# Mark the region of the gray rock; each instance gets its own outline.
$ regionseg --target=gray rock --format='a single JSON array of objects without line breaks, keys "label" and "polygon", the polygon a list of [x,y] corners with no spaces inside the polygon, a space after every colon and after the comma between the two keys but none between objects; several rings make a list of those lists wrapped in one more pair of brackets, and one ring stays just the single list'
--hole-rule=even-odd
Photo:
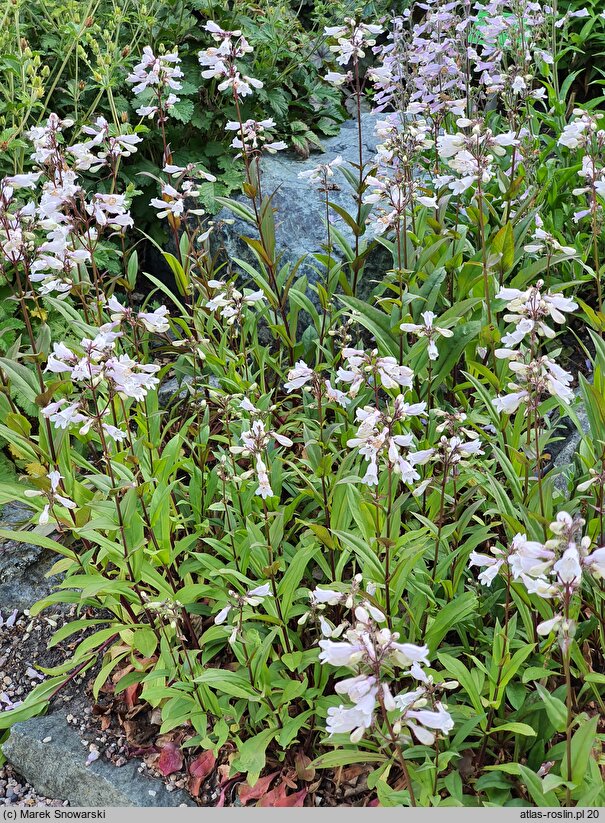
[{"label": "gray rock", "polygon": [[[160,385],[158,389],[158,401],[160,408],[165,409],[172,403],[185,399],[190,393],[194,394],[198,393],[202,390],[193,385],[193,379],[192,375],[186,374],[178,377],[174,376],[165,379]],[[213,388],[220,388],[219,380],[213,375],[204,374],[198,377],[197,384],[201,384],[208,385]]]},{"label": "gray rock", "polygon": [[[49,594],[53,587],[58,581],[56,577],[50,578],[45,576],[59,557],[51,551],[25,543],[0,538],[0,611],[18,609],[22,611]],[[22,504],[15,502],[4,506],[0,514],[0,527],[13,531],[19,530],[23,522],[28,521],[32,511]]]},{"label": "gray rock", "polygon": [[69,801],[72,805],[82,807],[155,807],[196,806],[194,802],[184,791],[169,792],[161,781],[148,777],[138,772],[140,761],[134,760],[119,768],[100,758],[89,766],[85,765],[88,754],[88,747],[83,745],[77,732],[58,713],[14,724],[8,739],[2,746],[3,753],[19,774],[32,784],[39,794]]},{"label": "gray rock", "polygon": [[[555,478],[554,485],[557,490],[564,492],[567,490],[568,483],[569,471],[574,462],[575,456],[581,441],[582,437],[576,426],[572,424],[572,427],[562,446],[558,452],[554,460],[554,467],[559,470]],[[576,391],[576,395],[579,399],[574,408],[577,415],[584,434],[587,434],[590,430],[590,426],[588,417],[584,403],[581,399],[580,391]]]},{"label": "gray rock", "polygon": [[180,379],[176,377],[171,377],[163,381],[158,388],[158,403],[161,408],[166,408],[170,402],[175,399],[182,400],[187,396],[188,392],[187,385],[193,381],[191,375],[185,375]]},{"label": "gray rock", "polygon": [[[311,283],[317,280],[316,262],[311,255],[321,250],[326,241],[324,195],[319,193],[309,182],[298,178],[299,173],[331,161],[340,155],[344,160],[358,163],[358,140],[356,119],[344,123],[339,134],[323,141],[325,153],[312,155],[305,161],[290,152],[282,152],[264,157],[261,164],[263,194],[274,195],[272,201],[276,215],[276,248],[282,255],[280,263],[294,263],[306,255],[306,259],[299,268],[299,275],[305,274]],[[239,257],[251,262],[254,257],[239,235],[258,237],[254,227],[245,221],[234,216],[230,210],[224,208],[216,217],[217,221],[229,220],[233,223],[221,223],[217,238],[223,247],[228,259]],[[365,163],[372,158],[377,144],[373,129],[381,115],[363,112],[362,119],[363,153]],[[330,200],[355,215],[355,202],[347,182],[337,169],[333,178],[341,190],[330,192]],[[368,260],[365,293],[373,270],[382,274],[391,266],[390,257],[383,246],[378,246]],[[331,209],[331,216],[335,225],[353,246],[353,234],[342,219]],[[247,206],[251,202],[242,196],[235,197]]]}]

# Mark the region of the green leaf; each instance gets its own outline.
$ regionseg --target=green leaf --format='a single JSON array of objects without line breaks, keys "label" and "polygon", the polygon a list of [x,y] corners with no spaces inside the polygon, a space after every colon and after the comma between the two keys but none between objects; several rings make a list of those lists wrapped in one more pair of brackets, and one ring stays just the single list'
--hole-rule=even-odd
[{"label": "green leaf", "polygon": [[232,764],[233,770],[247,774],[248,784],[252,787],[257,781],[261,772],[265,766],[266,758],[266,749],[269,743],[274,737],[276,733],[277,729],[266,729],[248,739],[240,745],[238,753]]},{"label": "green leaf", "polygon": [[469,617],[476,612],[478,603],[476,595],[472,592],[467,592],[450,602],[442,608],[427,629],[424,640],[429,649],[433,652],[437,649],[442,640],[451,628]]},{"label": "green leaf", "polygon": [[342,749],[326,753],[321,755],[310,764],[310,767],[317,768],[331,768],[358,763],[383,763],[387,758],[383,753],[356,750]]},{"label": "green leaf", "polygon": [[536,683],[536,688],[545,705],[547,716],[557,732],[564,732],[567,725],[567,708],[563,702],[549,693],[542,685]]},{"label": "green leaf", "polygon": [[519,722],[509,722],[498,726],[492,727],[490,730],[490,734],[494,734],[502,732],[511,732],[515,734],[519,734],[524,736],[535,737],[537,731],[527,724]]},{"label": "green leaf", "polygon": [[194,113],[194,104],[192,100],[184,98],[173,105],[170,109],[170,117],[184,124],[189,123]]},{"label": "green leaf", "polygon": [[195,682],[207,685],[219,692],[235,697],[249,699],[247,700],[259,701],[259,694],[251,685],[249,680],[234,672],[223,669],[206,669],[202,674],[195,678]]},{"label": "green leaf", "polygon": [[[582,783],[588,771],[589,763],[593,748],[597,742],[597,728],[600,716],[596,715],[589,720],[581,721],[571,740],[571,768],[572,780],[578,788]],[[561,776],[566,779],[568,768],[567,752],[565,752],[561,765]]]},{"label": "green leaf", "polygon": [[0,529],[0,538],[29,545],[34,545],[43,548],[47,548],[68,558],[75,559],[75,555],[73,551],[54,540],[33,530],[23,531],[19,532],[2,529]]},{"label": "green leaf", "polygon": [[521,780],[527,788],[532,799],[537,806],[544,807],[554,806],[558,807],[560,805],[556,796],[552,791],[546,794],[541,780],[536,773],[524,765],[519,764],[518,767]]},{"label": "green leaf", "polygon": [[481,717],[482,715],[481,726],[485,731],[486,725],[486,720],[485,713],[480,693],[471,673],[464,664],[463,662],[449,655],[442,653],[436,655],[448,673],[457,680],[468,695],[474,708]]},{"label": "green leaf", "polygon": [[133,641],[134,648],[138,650],[144,657],[149,658],[155,653],[157,646],[157,639],[155,634],[149,626],[134,630],[133,637]]},{"label": "green leaf", "polygon": [[398,337],[396,338],[391,329],[391,322],[390,317],[380,310],[357,298],[350,296],[339,295],[339,299],[346,307],[355,312],[355,319],[374,335],[382,354],[399,357]]}]

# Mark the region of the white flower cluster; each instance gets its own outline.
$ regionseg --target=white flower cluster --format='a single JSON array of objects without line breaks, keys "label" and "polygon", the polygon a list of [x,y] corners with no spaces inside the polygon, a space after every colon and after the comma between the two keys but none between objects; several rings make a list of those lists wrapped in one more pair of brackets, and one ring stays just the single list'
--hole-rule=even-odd
[{"label": "white flower cluster", "polygon": [[341,382],[350,384],[348,393],[351,398],[355,398],[363,385],[367,385],[374,389],[380,385],[385,389],[408,388],[412,386],[413,373],[411,369],[405,366],[399,365],[396,359],[390,356],[379,356],[376,349],[368,353],[361,349],[345,347],[342,352],[342,356],[346,363],[346,368],[340,367],[337,372],[336,379]]},{"label": "white flower cluster", "polygon": [[306,365],[305,361],[299,360],[294,367],[288,371],[287,378],[287,382],[283,385],[287,392],[291,392],[304,387],[310,391],[316,398],[325,395],[328,401],[336,403],[344,408],[348,406],[351,401],[347,394],[333,387],[330,380],[324,378],[312,369]]},{"label": "white flower cluster", "polygon": [[[92,253],[103,230],[123,232],[133,224],[124,195],[93,192],[88,201],[74,170],[69,168],[61,141],[61,131],[72,123],[51,113],[45,125],[33,128],[27,134],[34,146],[32,157],[44,170],[5,178],[0,185],[0,254],[12,264],[26,264],[29,282],[39,284],[39,293],[45,295],[56,293],[62,297],[71,291],[75,283],[85,280],[82,269],[92,258]],[[86,145],[87,158],[84,162],[85,144],[65,148],[65,152],[76,157],[76,167],[86,169],[94,163],[98,169],[108,158],[131,154],[140,138],[133,135],[109,136],[107,122],[99,117],[94,126],[83,130],[95,136]],[[14,201],[14,189],[36,189],[43,175],[47,178],[42,183],[37,204],[33,199],[21,206]],[[46,239],[35,248],[33,229],[39,229],[46,233]],[[91,147],[103,145],[98,155],[92,155]]]},{"label": "white flower cluster", "polygon": [[44,489],[31,489],[25,490],[24,495],[28,498],[45,497],[47,501],[44,506],[38,520],[39,525],[45,525],[49,522],[50,516],[54,506],[58,504],[65,508],[73,510],[78,507],[74,501],[59,492],[63,478],[59,471],[54,470],[47,473],[46,477],[49,482],[49,487]]},{"label": "white flower cluster", "polygon": [[[250,429],[241,432],[242,445],[229,447],[232,454],[254,458],[254,466],[258,482],[256,492],[263,500],[274,495],[270,482],[267,465],[267,449],[272,439],[280,445],[286,447],[290,447],[294,444],[291,439],[272,430],[266,431],[265,426],[262,421],[257,419],[252,422]],[[245,406],[255,413],[254,407],[250,404]]]},{"label": "white flower cluster", "polygon": [[545,542],[528,540],[525,534],[516,534],[508,551],[492,548],[492,556],[472,551],[468,564],[485,568],[478,579],[489,587],[506,562],[509,567],[509,572],[513,580],[520,580],[530,594],[535,594],[541,598],[558,600],[562,607],[552,618],[539,624],[537,628],[538,635],[547,635],[558,630],[562,644],[566,644],[575,631],[574,621],[569,618],[569,603],[573,594],[581,588],[583,572],[589,573],[596,579],[603,579],[605,575],[605,546],[590,552],[591,538],[580,536],[584,521],[563,511],[549,527],[553,537]]},{"label": "white flower cluster", "polygon": [[271,132],[276,126],[275,121],[271,118],[258,121],[249,119],[241,123],[237,121],[228,121],[225,127],[227,131],[237,132],[231,143],[232,147],[240,150],[245,149],[247,155],[258,154],[265,152],[272,154],[287,148],[287,144],[282,141],[273,140]]},{"label": "white flower cluster", "polygon": [[166,112],[180,100],[174,93],[182,88],[181,80],[183,73],[179,66],[181,60],[175,52],[156,56],[150,46],[144,46],[143,55],[139,64],[135,66],[132,73],[127,77],[127,81],[133,85],[133,93],[138,96],[150,88],[154,92],[158,100],[157,105],[144,105],[137,109],[137,114],[142,117],[152,117],[158,113],[162,119],[166,117]]},{"label": "white flower cluster", "polygon": [[[352,61],[356,65],[365,55],[365,48],[374,46],[376,42],[375,37],[382,32],[381,26],[358,22],[353,18],[345,18],[344,25],[338,26],[329,26],[324,28],[324,34],[328,37],[335,39],[336,43],[330,46],[330,51],[336,55],[336,60],[339,65],[346,66]],[[336,72],[327,72],[326,80],[336,85],[341,85],[352,78],[352,74],[343,74]]]},{"label": "white flower cluster", "polygon": [[456,124],[461,128],[468,128],[470,133],[443,134],[437,138],[437,148],[439,156],[457,176],[444,176],[439,181],[442,186],[446,183],[454,194],[461,194],[477,183],[486,184],[492,179],[494,173],[493,168],[493,158],[505,156],[507,147],[519,145],[519,140],[513,131],[495,135],[479,121],[473,121],[461,117]]},{"label": "white flower cluster", "polygon": [[253,52],[252,48],[240,30],[227,31],[221,29],[214,21],[209,21],[204,27],[219,45],[199,52],[199,62],[204,69],[201,74],[204,79],[219,79],[218,90],[223,91],[231,89],[236,97],[244,97],[252,94],[253,89],[259,89],[263,87],[263,82],[248,75],[241,73],[235,61]]},{"label": "white flower cluster", "polygon": [[582,181],[582,186],[573,190],[572,195],[577,196],[585,195],[588,200],[588,208],[581,209],[574,213],[574,222],[578,222],[583,218],[596,212],[601,206],[597,198],[605,198],[605,130],[599,128],[598,117],[578,108],[573,111],[575,119],[566,125],[557,142],[573,151],[580,149],[583,153],[580,171],[577,172]]},{"label": "white flower cluster", "polygon": [[421,478],[414,466],[425,464],[432,456],[434,450],[411,451],[415,436],[411,433],[397,434],[398,425],[404,422],[407,418],[426,414],[426,406],[425,402],[413,404],[407,403],[403,395],[398,395],[395,399],[392,413],[387,413],[371,406],[356,409],[356,415],[359,425],[355,436],[346,441],[349,448],[357,448],[368,464],[363,480],[366,485],[378,486],[379,458],[384,459],[386,463],[401,479],[405,483],[411,483]]},{"label": "white flower cluster", "polygon": [[[273,597],[270,588],[270,584],[266,583],[251,589],[243,595],[233,590],[228,590],[228,595],[232,602],[223,607],[216,615],[214,619],[215,625],[222,625],[227,619],[233,608],[237,609],[241,613],[245,605],[253,607],[257,606],[262,603],[266,597]],[[236,641],[240,625],[237,620],[232,629],[228,642],[232,644]]]},{"label": "white flower cluster", "polygon": [[[507,301],[508,314],[503,316],[506,321],[514,324],[514,330],[502,336],[503,347],[496,349],[496,358],[509,360],[509,366],[517,382],[509,384],[510,393],[495,398],[492,402],[500,413],[513,414],[523,402],[535,410],[543,395],[547,393],[557,397],[567,404],[573,400],[573,393],[570,387],[572,376],[548,356],[538,356],[539,337],[551,339],[557,334],[546,322],[548,318],[559,324],[565,323],[565,313],[574,311],[578,306],[574,301],[558,293],[542,292],[542,280],[525,291],[511,288],[502,288],[495,297]],[[529,336],[529,346],[523,344]]]},{"label": "white flower cluster", "polygon": [[329,162],[320,164],[310,169],[299,172],[297,177],[300,179],[307,180],[312,185],[317,187],[320,192],[326,192],[338,188],[336,184],[330,182],[334,175],[334,170],[344,163],[342,156],[339,155]]},{"label": "white flower cluster", "polygon": [[111,134],[112,128],[103,116],[98,116],[92,126],[85,126],[81,129],[85,134],[90,135],[90,139],[67,147],[66,152],[74,158],[74,167],[79,171],[85,171],[96,172],[108,163],[111,167],[120,157],[128,157],[137,152],[137,144],[142,142],[142,138],[135,134]]},{"label": "white flower cluster", "polygon": [[213,279],[208,281],[209,288],[218,291],[215,295],[207,301],[206,306],[210,311],[220,310],[219,315],[225,319],[228,327],[236,323],[241,324],[244,316],[244,307],[249,307],[261,302],[266,298],[261,290],[245,293],[239,291],[233,283],[227,283]]},{"label": "white flower cluster", "polygon": [[[157,387],[159,380],[154,376],[161,367],[157,365],[136,363],[127,353],[116,356],[113,351],[117,340],[122,334],[115,331],[119,324],[109,323],[101,327],[94,338],[84,338],[81,342],[82,353],[77,353],[63,343],[55,343],[47,361],[46,371],[59,374],[68,374],[72,382],[80,385],[82,396],[86,390],[95,390],[101,383],[105,383],[112,393],[139,401],[144,399],[147,393]],[[53,402],[42,409],[42,414],[58,428],[66,429],[75,424],[81,424],[80,434],[86,434],[93,424],[101,425],[104,434],[117,441],[126,438],[126,432],[101,420],[101,415],[109,414],[109,408],[90,416],[86,411],[86,404],[83,396],[70,403],[65,399]]]},{"label": "white flower cluster", "polygon": [[424,311],[421,316],[424,322],[420,324],[409,323],[405,322],[400,325],[400,329],[405,332],[413,334],[419,337],[423,337],[427,338],[428,348],[427,348],[429,360],[437,360],[439,354],[436,343],[436,338],[441,337],[448,338],[453,336],[452,330],[434,325],[434,321],[436,316],[432,311]]},{"label": "white flower cluster", "polygon": [[538,254],[545,253],[549,256],[558,253],[563,254],[569,257],[575,256],[578,253],[574,247],[562,245],[552,234],[544,230],[543,226],[543,222],[539,214],[535,215],[535,229],[532,236],[533,242],[524,246],[524,250],[530,254]]},{"label": "white flower cluster", "polygon": [[[345,639],[336,641],[332,638],[340,634],[322,625],[324,635],[329,633],[330,637],[319,641],[321,663],[339,667],[349,667],[358,673],[338,682],[335,688],[337,694],[347,696],[353,705],[347,706],[343,704],[328,709],[327,730],[330,736],[345,733],[350,735],[351,742],[358,742],[374,724],[380,723],[378,709],[383,721],[389,716],[394,734],[403,739],[410,739],[410,732],[421,744],[430,745],[435,741],[436,732],[446,736],[454,725],[451,716],[443,704],[432,697],[433,680],[423,670],[420,664],[428,665],[428,647],[399,642],[399,635],[382,625],[387,621],[383,613],[369,602],[357,577],[350,592],[317,589],[311,593],[311,604],[341,605],[352,610],[352,624],[341,624]],[[393,669],[407,669],[409,674],[423,684],[419,689],[393,695],[389,681],[393,679]],[[443,688],[453,688],[459,684],[454,681],[443,684]]]},{"label": "white flower cluster", "polygon": [[114,295],[107,300],[106,307],[110,314],[112,323],[117,324],[124,322],[134,325],[139,324],[149,332],[161,334],[167,332],[170,327],[168,319],[169,316],[167,306],[161,306],[152,312],[148,312],[140,311],[136,312],[128,307],[122,305]]},{"label": "white flower cluster", "polygon": [[161,183],[161,198],[151,198],[150,205],[157,210],[157,217],[161,219],[169,217],[173,219],[179,219],[185,211],[185,202],[187,198],[194,198],[199,196],[199,190],[195,189],[195,184],[189,180],[183,180],[180,192],[175,186],[163,181]]}]

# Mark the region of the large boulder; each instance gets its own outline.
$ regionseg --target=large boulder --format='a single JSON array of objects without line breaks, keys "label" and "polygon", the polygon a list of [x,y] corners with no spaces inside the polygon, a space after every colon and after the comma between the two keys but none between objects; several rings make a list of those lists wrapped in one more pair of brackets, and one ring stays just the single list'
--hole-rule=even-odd
[{"label": "large boulder", "polygon": [[184,791],[169,792],[161,781],[145,776],[138,771],[140,761],[133,759],[120,769],[101,758],[86,766],[88,751],[75,730],[58,713],[14,724],[8,739],[2,746],[2,750],[7,759],[14,767],[40,794],[69,801],[71,805],[79,807],[144,807],[195,806],[194,801]]},{"label": "large boulder", "polygon": [[[25,610],[37,601],[49,594],[54,584],[58,582],[56,578],[50,578],[46,576],[58,558],[53,552],[30,544],[0,538],[0,611]],[[4,506],[0,513],[0,528],[12,531],[19,531],[31,515],[31,510],[22,504],[15,502]]]},{"label": "large boulder", "polygon": [[[294,263],[304,257],[298,274],[305,274],[312,284],[318,280],[317,264],[312,255],[320,250],[326,241],[324,194],[320,193],[305,179],[299,179],[298,173],[312,169],[321,163],[327,163],[340,156],[346,161],[358,163],[358,132],[356,119],[343,123],[338,135],[323,141],[325,152],[312,154],[306,161],[287,151],[263,157],[261,165],[263,195],[273,195],[272,202],[276,217],[276,248],[281,257],[280,263]],[[247,245],[239,239],[241,235],[257,238],[258,234],[249,223],[237,217],[228,209],[222,209],[215,219],[219,224],[214,241],[221,245],[227,261],[238,257],[252,262],[253,256]],[[378,245],[368,258],[361,294],[368,293],[371,279],[382,274],[392,265],[384,247]],[[372,159],[378,142],[373,130],[380,115],[364,111],[362,115],[362,134],[364,163]],[[330,192],[330,200],[355,216],[356,204],[350,187],[337,169],[332,179],[340,188]],[[353,247],[353,234],[341,217],[331,210],[331,219]],[[250,202],[242,194],[234,198],[247,206]]]}]

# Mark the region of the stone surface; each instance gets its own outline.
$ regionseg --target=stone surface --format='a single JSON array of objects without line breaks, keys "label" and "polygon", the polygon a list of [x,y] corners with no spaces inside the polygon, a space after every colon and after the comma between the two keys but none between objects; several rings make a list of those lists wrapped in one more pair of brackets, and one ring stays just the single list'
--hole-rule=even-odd
[{"label": "stone surface", "polygon": [[[344,123],[338,135],[322,141],[325,152],[312,154],[308,160],[302,160],[292,153],[284,152],[265,156],[262,161],[262,179],[263,193],[269,195],[275,192],[272,203],[276,211],[276,248],[282,253],[281,264],[294,262],[307,255],[298,272],[308,276],[310,283],[318,280],[312,253],[320,251],[326,240],[323,197],[309,182],[298,178],[299,173],[331,161],[339,155],[346,161],[358,163],[357,124],[355,119]],[[252,261],[252,254],[239,235],[258,237],[254,227],[233,215],[228,209],[223,209],[216,217],[216,221],[233,220],[232,224],[222,224],[217,239],[223,246],[228,258],[237,257]],[[364,162],[372,159],[377,143],[373,128],[380,116],[365,111],[362,115],[362,126]],[[332,180],[340,186],[340,190],[331,192],[330,200],[355,215],[355,202],[348,184],[337,169]],[[371,278],[372,269],[390,267],[390,257],[383,246],[378,246],[367,262],[366,282]],[[352,244],[353,235],[342,219],[331,211],[334,224]],[[237,196],[244,204],[249,204],[249,199]]]},{"label": "stone surface", "polygon": [[168,792],[162,782],[145,776],[138,772],[139,761],[133,760],[119,768],[101,759],[85,766],[89,748],[83,745],[77,732],[67,724],[63,717],[56,714],[46,716],[15,724],[7,741],[3,744],[2,749],[7,759],[14,767],[39,793],[69,801],[71,805],[83,807],[173,807],[182,805],[195,806],[194,801],[183,791]]},{"label": "stone surface", "polygon": [[172,401],[184,399],[188,393],[187,385],[192,382],[191,376],[186,375],[181,379],[175,377],[171,377],[163,381],[158,388],[158,403],[161,408],[166,408]]},{"label": "stone surface", "polygon": [[[49,593],[58,578],[46,578],[46,574],[59,557],[47,550],[25,543],[20,543],[0,538],[0,611],[18,609],[22,611]],[[31,511],[22,504],[16,502],[4,506],[0,513],[0,528],[16,531],[20,529],[22,524],[29,519]]]},{"label": "stone surface", "polygon": [[[582,438],[580,433],[572,422],[571,426],[562,446],[558,452],[554,460],[554,465],[559,471],[554,482],[555,488],[563,492],[567,490],[569,468],[573,465],[576,453]],[[588,417],[585,406],[581,398],[574,408],[584,433],[585,434],[590,431],[590,427]],[[577,391],[575,396],[580,397],[579,391]]]}]

